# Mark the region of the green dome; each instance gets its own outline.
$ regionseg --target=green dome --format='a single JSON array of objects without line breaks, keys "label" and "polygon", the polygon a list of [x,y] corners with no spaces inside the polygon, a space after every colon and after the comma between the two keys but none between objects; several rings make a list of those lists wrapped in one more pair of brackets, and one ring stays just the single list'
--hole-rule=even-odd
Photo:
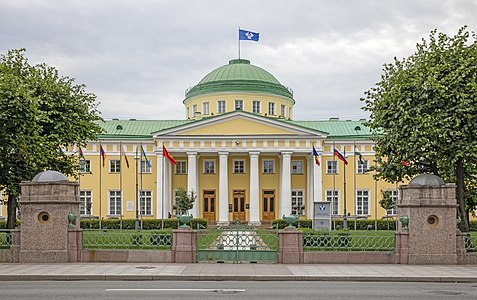
[{"label": "green dome", "polygon": [[271,74],[267,71],[259,67],[252,65],[249,60],[243,59],[233,59],[227,64],[216,69],[208,74],[196,85],[186,91],[185,99],[187,99],[195,96],[220,92],[226,92],[235,91],[240,92],[244,91],[261,92],[269,93],[282,96],[293,99],[293,94],[292,90],[284,86]]}]

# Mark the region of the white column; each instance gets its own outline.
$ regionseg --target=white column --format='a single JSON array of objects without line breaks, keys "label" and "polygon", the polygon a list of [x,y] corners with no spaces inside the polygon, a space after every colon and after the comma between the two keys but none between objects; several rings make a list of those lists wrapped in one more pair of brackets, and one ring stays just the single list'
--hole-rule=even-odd
[{"label": "white column", "polygon": [[260,152],[249,152],[250,160],[250,195],[249,224],[254,225],[260,225],[260,212],[259,205],[260,201],[259,182],[259,156]]},{"label": "white column", "polygon": [[229,219],[228,204],[228,194],[229,196],[228,189],[228,152],[219,152],[219,211],[219,217],[218,224],[226,224],[229,222],[228,217]]},{"label": "white column", "polygon": [[313,157],[308,155],[307,158],[307,165],[306,163],[307,169],[307,200],[307,216],[308,220],[313,218],[313,204],[315,192],[314,189],[314,171],[313,173],[314,168],[313,165],[315,162]]},{"label": "white column", "polygon": [[199,216],[199,209],[198,211],[199,201],[200,197],[198,189],[198,184],[197,161],[197,152],[187,152],[188,158],[188,162],[187,185],[187,190],[189,194],[193,190],[196,196],[197,194],[197,198],[194,203],[193,207],[190,211],[194,218],[198,218]]},{"label": "white column", "polygon": [[164,207],[164,218],[168,218],[170,212],[172,214],[171,204],[172,194],[171,190],[172,186],[172,170],[173,168],[169,161],[164,159],[164,203],[163,201]]},{"label": "white column", "polygon": [[282,159],[281,160],[281,171],[280,190],[279,217],[285,215],[287,216],[291,214],[291,156],[292,152],[282,152],[281,155]]},{"label": "white column", "polygon": [[[156,150],[157,157],[156,162],[157,160],[156,167],[156,187],[157,185],[156,193],[157,191],[156,200],[156,219],[161,219],[163,215],[163,202],[164,204],[167,198],[162,198],[165,197],[165,192],[164,188],[165,188],[164,182],[165,178],[163,171],[163,161],[164,163],[162,148],[160,151]],[[163,216],[167,217],[167,215]]]}]

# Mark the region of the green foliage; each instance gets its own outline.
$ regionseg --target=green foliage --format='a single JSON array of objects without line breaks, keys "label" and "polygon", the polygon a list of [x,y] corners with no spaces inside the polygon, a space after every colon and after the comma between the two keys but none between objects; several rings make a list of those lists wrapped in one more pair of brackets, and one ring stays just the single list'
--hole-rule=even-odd
[{"label": "green foliage", "polygon": [[194,191],[186,192],[188,191],[184,188],[180,187],[179,189],[178,187],[176,194],[177,196],[175,205],[178,215],[186,214],[188,210],[192,209],[197,196]]},{"label": "green foliage", "polygon": [[[157,230],[161,229],[162,225],[162,219],[142,219],[142,229],[147,230]],[[100,226],[104,229],[121,229],[121,219],[103,219]],[[99,219],[80,219],[80,227],[84,229],[99,229]],[[177,229],[178,227],[178,221],[175,217],[170,219],[164,219],[164,228]],[[193,229],[197,228],[197,224],[200,224],[203,228],[207,228],[208,223],[206,219],[198,218],[192,218],[191,223]],[[122,229],[127,229],[131,230],[135,229],[135,219],[122,219]]]},{"label": "green foliage", "polygon": [[[85,86],[75,84],[73,79],[66,77],[61,77],[56,69],[43,64],[32,66],[24,56],[25,49],[7,51],[7,55],[0,55],[0,135],[2,139],[0,146],[0,190],[4,189],[8,192],[9,219],[15,220],[15,212],[16,198],[20,193],[20,181],[30,180],[38,173],[47,169],[57,170],[67,175],[77,175],[78,165],[77,155],[69,155],[59,150],[72,145],[79,145],[84,146],[88,140],[94,140],[101,129],[97,123],[101,119],[97,110],[96,96],[85,91]],[[9,226],[13,225],[11,221]]]},{"label": "green foliage", "polygon": [[393,202],[391,194],[391,191],[386,190],[386,191],[381,190],[382,198],[383,199],[379,201],[379,204],[383,209],[388,210],[392,209],[393,208],[395,204]]},{"label": "green foliage", "polygon": [[[461,217],[464,224],[468,224],[466,212],[477,206],[477,184],[469,179],[477,175],[476,163],[477,155],[477,123],[475,119],[477,112],[477,38],[474,33],[470,33],[463,26],[454,37],[432,30],[428,41],[424,40],[418,45],[416,52],[407,58],[400,60],[396,58],[392,63],[385,64],[381,81],[365,93],[365,97],[361,99],[365,104],[364,110],[371,112],[368,125],[374,132],[376,144],[376,177],[392,182],[398,182],[420,173],[429,172],[442,177],[446,182],[457,182]],[[463,163],[464,170],[457,172]],[[407,162],[408,166],[403,165],[403,161]]]}]

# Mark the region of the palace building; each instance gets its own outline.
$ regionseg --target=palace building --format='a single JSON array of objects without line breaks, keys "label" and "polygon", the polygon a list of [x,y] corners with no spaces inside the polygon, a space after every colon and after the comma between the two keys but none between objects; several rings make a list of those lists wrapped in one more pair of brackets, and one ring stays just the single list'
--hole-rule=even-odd
[{"label": "palace building", "polygon": [[[368,172],[374,156],[370,130],[363,124],[364,120],[355,121],[332,118],[328,120],[293,120],[293,109],[295,102],[292,90],[281,84],[272,74],[244,59],[233,59],[229,63],[210,72],[198,84],[187,90],[183,102],[186,111],[184,120],[108,120],[101,124],[105,132],[82,149],[80,184],[81,214],[88,217],[119,218],[164,218],[176,215],[174,207],[177,189],[183,188],[196,194],[197,198],[190,212],[194,217],[204,218],[213,223],[226,223],[237,220],[253,224],[268,223],[285,215],[296,214],[305,218],[312,218],[313,201],[332,201],[333,216],[341,217],[345,214],[355,217],[372,219],[395,214],[394,210],[386,211],[377,204],[382,197],[381,191],[390,190],[396,200],[398,186],[373,179],[373,172]],[[347,157],[347,166],[334,153],[334,147]],[[175,159],[175,165],[165,156],[164,149]],[[74,146],[71,153],[78,153],[80,149]],[[316,150],[318,165],[312,149]]]}]

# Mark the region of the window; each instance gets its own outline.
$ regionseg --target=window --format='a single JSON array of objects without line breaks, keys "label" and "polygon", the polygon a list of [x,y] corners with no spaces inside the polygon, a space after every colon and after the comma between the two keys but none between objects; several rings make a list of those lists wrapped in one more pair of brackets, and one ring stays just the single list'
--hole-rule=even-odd
[{"label": "window", "polygon": [[245,172],[245,161],[243,160],[234,160],[233,163],[233,168],[234,166],[233,173],[239,173],[244,174]]},{"label": "window", "polygon": [[369,171],[368,160],[365,160],[361,162],[358,159],[357,162],[357,173],[359,174],[363,174]]},{"label": "window", "polygon": [[386,210],[386,214],[389,215],[396,215],[397,213],[396,205],[398,198],[398,190],[388,190],[390,191],[393,204],[394,205],[392,209]]},{"label": "window", "polygon": [[208,115],[209,113],[209,102],[204,102],[202,106],[202,114]]},{"label": "window", "polygon": [[120,173],[121,171],[121,161],[119,160],[111,160],[109,161],[110,169],[110,173]]},{"label": "window", "polygon": [[243,110],[243,100],[235,100],[235,110]]},{"label": "window", "polygon": [[261,109],[259,108],[261,108],[260,101],[254,100],[252,103],[252,109],[253,113],[260,113]]},{"label": "window", "polygon": [[263,173],[270,174],[274,173],[274,160],[263,160]]},{"label": "window", "polygon": [[356,193],[356,215],[360,216],[361,215],[366,215],[366,217],[369,213],[369,190],[357,190]]},{"label": "window", "polygon": [[150,160],[143,160],[145,159],[141,160],[141,173],[151,173],[152,164]]},{"label": "window", "polygon": [[292,159],[291,166],[291,174],[303,174],[303,161],[293,160]]},{"label": "window", "polygon": [[285,107],[286,109],[285,105],[282,104],[281,107],[281,115],[280,113],[281,117],[283,117],[284,119],[285,115]]},{"label": "window", "polygon": [[275,115],[275,103],[273,102],[269,102],[268,113],[270,115]]},{"label": "window", "polygon": [[81,161],[80,159],[80,173],[90,173],[91,171],[91,164],[90,160],[86,160],[82,159]]},{"label": "window", "polygon": [[337,161],[333,160],[327,160],[326,163],[326,173],[329,174],[337,174]]},{"label": "window", "polygon": [[121,215],[121,191],[117,190],[111,190],[113,191],[109,191],[109,215],[113,215],[111,216],[117,215]]},{"label": "window", "polygon": [[90,190],[81,190],[80,193],[80,215],[85,216],[89,216],[91,215],[92,207],[92,191]]},{"label": "window", "polygon": [[226,109],[226,104],[225,100],[219,100],[217,104],[217,110],[218,108],[217,112],[220,113],[225,113]]},{"label": "window", "polygon": [[140,191],[140,215],[144,216],[146,215],[147,216],[152,215],[152,191]]},{"label": "window", "polygon": [[192,116],[194,117],[196,115],[197,111],[197,104],[194,104],[192,108]]},{"label": "window", "polygon": [[292,214],[300,216],[300,215],[304,215],[305,211],[304,200],[304,194],[303,190],[292,190],[292,210],[291,212]]},{"label": "window", "polygon": [[203,163],[204,169],[203,173],[206,174],[214,174],[215,172],[215,161],[213,160],[204,160],[204,165]]},{"label": "window", "polygon": [[182,160],[177,160],[177,162],[175,166],[175,174],[187,174],[187,162]]},{"label": "window", "polygon": [[326,201],[332,202],[331,203],[332,209],[332,215],[339,215],[339,190],[335,190],[326,190]]}]

